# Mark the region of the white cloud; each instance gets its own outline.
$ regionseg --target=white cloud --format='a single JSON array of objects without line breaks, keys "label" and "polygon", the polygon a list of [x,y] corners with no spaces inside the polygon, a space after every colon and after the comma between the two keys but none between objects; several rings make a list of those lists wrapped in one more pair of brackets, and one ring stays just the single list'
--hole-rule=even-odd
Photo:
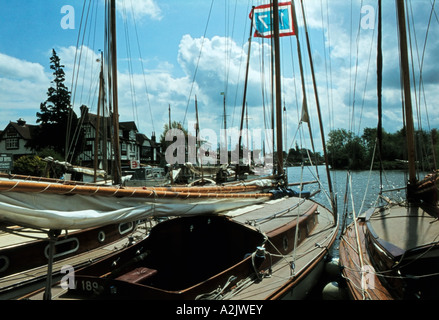
[{"label": "white cloud", "polygon": [[[36,123],[36,113],[40,111],[40,104],[47,100],[47,91],[51,84],[53,77],[52,70],[47,67],[47,71],[41,64],[23,60],[0,53],[0,109],[1,113],[0,122],[0,128],[4,128],[10,121],[14,121],[21,117],[25,119],[28,123]],[[83,47],[82,56],[84,60],[82,67],[79,73],[77,82],[78,87],[75,106],[83,103],[89,105],[94,97],[93,92],[96,88],[100,65],[95,60],[100,57],[87,47]],[[65,75],[65,84],[71,92],[72,90],[72,78],[76,51],[75,47],[64,47],[55,49],[64,67]],[[46,53],[49,58],[52,54],[52,49]],[[79,58],[79,51],[77,57]]]},{"label": "white cloud", "polygon": [[162,12],[158,4],[153,0],[117,0],[117,8],[125,15],[131,16],[133,13],[136,20],[142,19],[146,17],[149,17],[154,20],[162,20]]},{"label": "white cloud", "polygon": [[36,113],[39,109],[40,103],[47,99],[46,92],[50,82],[48,75],[44,72],[44,68],[39,64],[26,61],[0,53],[0,129],[5,128],[9,121],[15,121],[21,117],[30,123],[36,121]]},{"label": "white cloud", "polygon": [[2,78],[5,78],[17,80],[26,80],[34,82],[43,81],[47,79],[46,75],[45,75],[43,66],[37,63],[34,63],[23,60],[0,53],[0,74]]},{"label": "white cloud", "polygon": [[[361,27],[361,19],[365,17],[361,12],[360,2],[348,2],[336,0],[329,2],[329,25],[330,35],[325,29],[325,49],[332,65],[331,81],[330,85],[334,90],[328,92],[326,88],[329,79],[323,66],[316,66],[317,80],[321,101],[325,101],[328,93],[334,97],[333,101],[334,106],[331,111],[334,116],[331,124],[333,128],[353,128],[361,134],[364,127],[375,127],[377,123],[376,68],[376,61],[377,49],[376,45],[377,29],[365,29]],[[383,3],[383,53],[384,57],[383,88],[384,128],[391,133],[402,128],[400,77],[399,52],[395,15],[395,3],[390,1]],[[412,50],[416,82],[419,81],[419,68],[418,63],[421,58],[428,18],[432,4],[428,1],[418,1],[412,4],[414,16],[410,16],[411,25],[416,27],[417,39],[412,35]],[[424,84],[437,83],[439,78],[434,76],[439,72],[435,58],[438,54],[439,44],[436,37],[432,36],[437,30],[437,23],[431,26],[424,64]],[[312,43],[314,49],[318,49],[322,55],[321,35],[322,29],[320,2],[309,1],[305,4]],[[431,120],[437,112],[431,108],[434,104],[433,97],[437,96],[432,86],[426,86],[425,92],[430,108]],[[361,5],[370,5],[376,9],[376,2],[370,1],[362,1]],[[326,29],[326,15],[328,11],[324,10],[324,25]],[[306,42],[301,38],[303,48]],[[328,103],[322,102],[325,109]],[[432,127],[439,126],[437,121]],[[414,48],[417,40],[418,49]],[[423,113],[417,110],[418,115]],[[427,117],[424,112],[423,119]]]},{"label": "white cloud", "polygon": [[100,61],[100,54],[85,46],[80,47],[78,50],[73,46],[65,47],[57,48],[56,51],[62,65],[64,65],[65,79],[65,84],[72,93],[72,103],[75,107],[84,104],[92,108],[97,106],[91,104],[96,103],[97,99],[96,97],[99,80],[99,75],[101,66]]}]

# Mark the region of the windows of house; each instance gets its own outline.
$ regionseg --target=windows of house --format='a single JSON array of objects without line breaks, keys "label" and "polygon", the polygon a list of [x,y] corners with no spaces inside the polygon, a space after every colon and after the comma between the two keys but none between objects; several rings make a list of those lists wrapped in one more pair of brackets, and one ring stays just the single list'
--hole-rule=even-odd
[{"label": "windows of house", "polygon": [[7,132],[6,139],[5,138],[6,148],[8,150],[14,150],[19,149],[19,137],[17,131],[10,128]]},{"label": "windows of house", "polygon": [[17,138],[9,138],[9,136],[6,140],[6,149],[9,150],[14,150],[19,149],[19,139]]}]

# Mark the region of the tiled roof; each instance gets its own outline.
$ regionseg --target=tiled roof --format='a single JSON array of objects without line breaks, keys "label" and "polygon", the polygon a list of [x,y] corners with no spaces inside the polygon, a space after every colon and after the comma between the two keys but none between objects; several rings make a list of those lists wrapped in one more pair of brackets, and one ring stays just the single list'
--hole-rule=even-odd
[{"label": "tiled roof", "polygon": [[15,130],[22,138],[26,140],[30,140],[32,137],[35,131],[39,126],[37,125],[33,125],[27,124],[24,122],[19,122],[21,123],[15,122],[10,122],[3,132],[1,132],[1,135],[7,134],[11,128],[15,129]]}]

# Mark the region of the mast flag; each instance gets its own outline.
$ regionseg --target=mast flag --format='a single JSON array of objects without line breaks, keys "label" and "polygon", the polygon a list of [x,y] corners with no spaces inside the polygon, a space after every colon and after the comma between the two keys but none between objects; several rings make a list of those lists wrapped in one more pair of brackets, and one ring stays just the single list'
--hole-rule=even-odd
[{"label": "mast flag", "polygon": [[[267,5],[256,6],[250,15],[250,19],[252,19],[254,13],[254,24],[255,30],[254,37],[270,38],[273,34],[272,27],[272,20],[273,22],[271,4],[265,4]],[[285,2],[283,3],[279,3],[279,37],[286,36],[296,35],[293,23],[292,12],[292,7],[291,2]]]},{"label": "mast flag", "polygon": [[310,123],[308,110],[307,104],[306,97],[303,97],[302,110],[301,121],[306,123]]}]

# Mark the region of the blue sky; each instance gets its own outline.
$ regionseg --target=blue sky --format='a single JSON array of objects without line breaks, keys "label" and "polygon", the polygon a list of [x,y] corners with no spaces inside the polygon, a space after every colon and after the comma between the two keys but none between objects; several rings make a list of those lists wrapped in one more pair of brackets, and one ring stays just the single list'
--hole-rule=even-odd
[{"label": "blue sky", "polygon": [[[222,124],[223,98],[220,92],[226,92],[227,120],[229,126],[238,126],[241,108],[249,26],[249,14],[251,6],[266,3],[259,0],[186,1],[176,0],[118,0],[118,47],[120,114],[122,121],[136,121],[140,131],[150,136],[153,131],[160,135],[168,118],[168,105],[171,105],[173,120],[189,122],[195,120],[194,97],[197,96],[201,128],[212,129],[218,134]],[[376,28],[373,20],[377,1],[308,0],[304,2],[317,78],[318,90],[323,113],[326,134],[332,129],[345,128],[361,134],[363,127],[376,127]],[[0,0],[0,129],[21,117],[35,125],[40,103],[46,100],[46,93],[52,78],[49,59],[54,47],[65,66],[67,86],[72,89],[72,73],[76,46],[84,3],[89,4],[89,0],[16,0],[12,1]],[[386,0],[384,10],[385,23],[384,64],[384,128],[391,133],[402,127],[399,85],[399,70],[394,1]],[[103,46],[103,0],[95,0],[90,8],[89,24],[98,28],[87,28],[81,64],[86,70],[81,75],[75,97],[75,111],[82,104],[88,105],[92,112],[96,111],[95,89],[99,65],[96,61]],[[432,16],[422,68],[424,81],[423,92],[418,92],[419,112],[423,120],[428,119],[422,126],[426,129],[439,127],[439,109],[433,105],[439,101],[437,57],[439,53],[439,24],[437,16],[439,9],[435,8],[436,14]],[[284,102],[287,120],[288,148],[294,142],[309,148],[309,140],[300,140],[296,134],[302,98],[297,62],[296,37],[286,37],[281,40]],[[263,129],[262,86],[267,90],[268,75],[261,76],[260,58],[268,55],[269,42],[254,38],[252,46],[248,95],[249,126]],[[409,0],[416,40],[413,33],[415,72],[418,81],[423,48],[433,1],[429,0]],[[302,15],[299,10],[299,38],[304,55],[308,100],[315,137],[319,137],[314,101],[303,29]],[[64,29],[60,23],[67,14],[60,11],[65,5],[73,8],[75,29]],[[300,0],[295,5],[300,9]]]}]

